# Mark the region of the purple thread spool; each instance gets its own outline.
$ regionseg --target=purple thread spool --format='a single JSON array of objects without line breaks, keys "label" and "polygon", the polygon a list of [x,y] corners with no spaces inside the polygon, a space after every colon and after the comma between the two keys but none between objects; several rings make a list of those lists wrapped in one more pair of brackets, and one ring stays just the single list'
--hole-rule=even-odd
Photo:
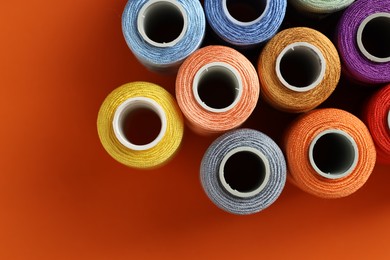
[{"label": "purple thread spool", "polygon": [[358,0],[349,7],[344,13],[339,22],[337,40],[337,44],[343,64],[343,69],[346,74],[352,78],[364,84],[372,85],[386,83],[390,82],[390,0]]}]

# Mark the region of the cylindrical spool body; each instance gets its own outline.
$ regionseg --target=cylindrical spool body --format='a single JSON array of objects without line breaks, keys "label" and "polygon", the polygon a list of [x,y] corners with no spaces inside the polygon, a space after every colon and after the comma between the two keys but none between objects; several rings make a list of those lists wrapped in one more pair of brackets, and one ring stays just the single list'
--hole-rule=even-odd
[{"label": "cylindrical spool body", "polygon": [[[215,33],[224,41],[237,47],[248,48],[258,45],[270,39],[278,30],[284,18],[287,5],[287,0],[252,0],[248,1],[228,0],[205,0],[204,2],[205,12],[208,22]],[[235,11],[243,9],[244,17],[235,17]],[[254,11],[256,13],[253,18],[247,20],[247,14]]]},{"label": "cylindrical spool body", "polygon": [[313,14],[328,14],[336,12],[342,10],[346,8],[354,2],[356,0],[289,0],[289,3],[299,10],[300,10],[306,13]]},{"label": "cylindrical spool body", "polygon": [[176,97],[179,105],[187,120],[188,126],[194,131],[200,134],[219,134],[240,126],[251,114],[257,103],[260,91],[258,77],[255,69],[247,58],[232,48],[221,46],[207,46],[197,51],[186,60],[182,65],[179,70],[176,81]]},{"label": "cylindrical spool body", "polygon": [[369,131],[362,121],[353,115],[345,111],[337,109],[328,108],[314,110],[303,115],[295,121],[287,131],[285,137],[284,149],[288,166],[288,176],[291,181],[304,191],[322,198],[338,198],[347,196],[355,192],[363,186],[369,177],[375,165],[376,159],[375,147]]},{"label": "cylindrical spool body", "polygon": [[364,110],[364,119],[370,131],[376,146],[377,154],[377,159],[379,163],[386,164],[390,164],[390,84],[381,89],[376,92],[370,99]]},{"label": "cylindrical spool body", "polygon": [[337,44],[343,64],[343,69],[347,75],[355,80],[368,85],[386,83],[390,82],[390,0],[359,0],[348,7],[339,21],[337,33]]},{"label": "cylindrical spool body", "polygon": [[125,39],[130,49],[139,61],[150,70],[160,72],[172,72],[176,71],[182,62],[192,53],[199,48],[203,40],[205,32],[205,18],[202,6],[199,1],[185,0],[132,0],[127,3],[122,16],[122,28]]},{"label": "cylindrical spool body", "polygon": [[222,209],[228,212],[242,215],[256,213],[270,206],[280,195],[284,187],[286,179],[286,167],[283,154],[274,141],[264,134],[258,131],[249,129],[238,129],[226,133],[215,140],[210,146],[203,157],[200,170],[201,183],[207,195],[213,203]]},{"label": "cylindrical spool body", "polygon": [[297,27],[282,31],[270,40],[264,48],[260,56],[258,63],[258,72],[262,88],[262,95],[266,101],[274,107],[283,111],[296,113],[309,111],[322,103],[332,94],[338,83],[341,72],[340,60],[336,48],[328,38],[319,32],[309,28]]},{"label": "cylindrical spool body", "polygon": [[[184,129],[182,116],[179,108],[174,99],[166,90],[159,86],[151,83],[143,82],[133,82],[124,85],[116,89],[108,95],[102,104],[98,114],[97,126],[99,137],[104,148],[114,159],[121,163],[130,167],[139,168],[153,168],[161,165],[169,160],[177,151],[181,143]],[[134,142],[126,134],[126,128],[137,126],[137,121],[133,125],[127,126],[127,120],[132,124],[131,118],[137,111],[144,109],[151,110],[160,120],[159,128],[156,136],[151,140],[146,143],[139,144]],[[141,129],[138,131],[150,131],[155,129]]]}]

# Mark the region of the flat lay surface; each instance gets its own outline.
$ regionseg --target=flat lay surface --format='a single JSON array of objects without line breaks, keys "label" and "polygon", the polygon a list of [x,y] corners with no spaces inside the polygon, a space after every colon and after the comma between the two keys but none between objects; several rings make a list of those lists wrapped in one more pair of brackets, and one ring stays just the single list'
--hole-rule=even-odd
[{"label": "flat lay surface", "polygon": [[[174,96],[176,75],[164,75],[150,72],[137,61],[127,46],[121,30],[121,17],[126,1],[93,0],[75,1],[34,1],[6,1],[1,4],[0,27],[1,114],[0,141],[1,146],[0,167],[0,259],[253,259],[260,258],[309,259],[390,259],[390,219],[390,166],[377,165],[366,184],[354,194],[342,199],[321,199],[304,192],[288,182],[278,200],[264,211],[248,216],[236,216],[220,210],[207,198],[200,184],[199,169],[203,154],[216,137],[199,137],[186,126],[181,148],[173,159],[160,168],[149,170],[135,170],[118,163],[108,155],[99,141],[96,124],[99,109],[106,96],[117,87],[132,81],[148,81],[162,86]],[[254,112],[243,126],[262,131],[279,143],[285,130],[297,115],[276,111],[260,99]],[[343,77],[331,97],[320,107],[336,107],[360,115],[361,104],[378,88],[357,86]],[[302,18],[289,7],[282,27],[308,26],[320,30],[329,37],[340,14],[335,14],[322,20]],[[260,49],[248,52],[251,61],[256,64]],[[206,40],[204,44],[215,43],[213,38]]]}]

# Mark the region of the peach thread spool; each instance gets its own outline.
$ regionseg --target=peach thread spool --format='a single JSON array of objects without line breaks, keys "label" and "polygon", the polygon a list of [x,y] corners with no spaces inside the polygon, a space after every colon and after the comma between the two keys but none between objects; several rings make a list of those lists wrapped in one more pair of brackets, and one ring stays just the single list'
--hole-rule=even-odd
[{"label": "peach thread spool", "polygon": [[376,146],[377,154],[377,161],[382,164],[390,164],[390,84],[377,91],[372,97],[371,97],[369,101],[364,110],[364,119],[370,131]]},{"label": "peach thread spool", "polygon": [[295,121],[287,131],[285,138],[285,142],[284,149],[287,161],[288,173],[288,179],[302,190],[319,197],[324,198],[338,198],[347,196],[355,192],[364,185],[372,172],[376,161],[376,153],[374,144],[370,134],[367,128],[362,121],[355,116],[343,110],[330,108],[314,110],[303,115]]},{"label": "peach thread spool", "polygon": [[326,36],[315,30],[303,27],[298,27],[284,30],[279,33],[267,43],[259,57],[258,66],[258,70],[260,81],[262,88],[262,96],[273,107],[282,111],[294,113],[306,112],[315,108],[327,99],[332,93],[336,87],[340,78],[341,68],[339,56],[337,50],[333,44]]},{"label": "peach thread spool", "polygon": [[176,96],[178,104],[187,120],[188,126],[195,132],[202,135],[219,134],[238,127],[250,116],[256,106],[258,100],[260,89],[258,77],[255,69],[249,60],[239,52],[231,48],[223,46],[207,46],[197,51],[188,58],[182,65],[179,70],[176,81]]},{"label": "peach thread spool", "polygon": [[[116,160],[121,163],[130,167],[142,169],[152,168],[160,166],[168,161],[176,152],[180,146],[183,134],[184,126],[182,115],[174,99],[166,90],[159,86],[152,83],[144,82],[133,82],[124,85],[116,89],[108,95],[101,106],[98,114],[97,125],[98,134],[102,144],[106,151]],[[138,131],[138,135],[156,130],[157,129],[138,129],[140,116],[150,115],[147,120],[151,121],[153,117],[158,117],[159,124],[152,124],[158,127],[156,134],[146,140],[141,140],[127,134],[129,130]]]}]

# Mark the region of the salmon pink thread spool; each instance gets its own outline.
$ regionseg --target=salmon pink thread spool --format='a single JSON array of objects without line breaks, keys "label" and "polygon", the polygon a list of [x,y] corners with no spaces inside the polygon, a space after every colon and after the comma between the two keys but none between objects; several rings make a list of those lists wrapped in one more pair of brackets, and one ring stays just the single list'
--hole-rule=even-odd
[{"label": "salmon pink thread spool", "polygon": [[219,134],[238,127],[250,116],[256,105],[258,100],[260,89],[259,82],[255,68],[247,58],[237,51],[231,48],[223,46],[207,46],[197,51],[188,58],[181,66],[178,73],[176,83],[176,96],[178,104],[187,120],[188,126],[195,132],[202,135],[215,134]]}]

